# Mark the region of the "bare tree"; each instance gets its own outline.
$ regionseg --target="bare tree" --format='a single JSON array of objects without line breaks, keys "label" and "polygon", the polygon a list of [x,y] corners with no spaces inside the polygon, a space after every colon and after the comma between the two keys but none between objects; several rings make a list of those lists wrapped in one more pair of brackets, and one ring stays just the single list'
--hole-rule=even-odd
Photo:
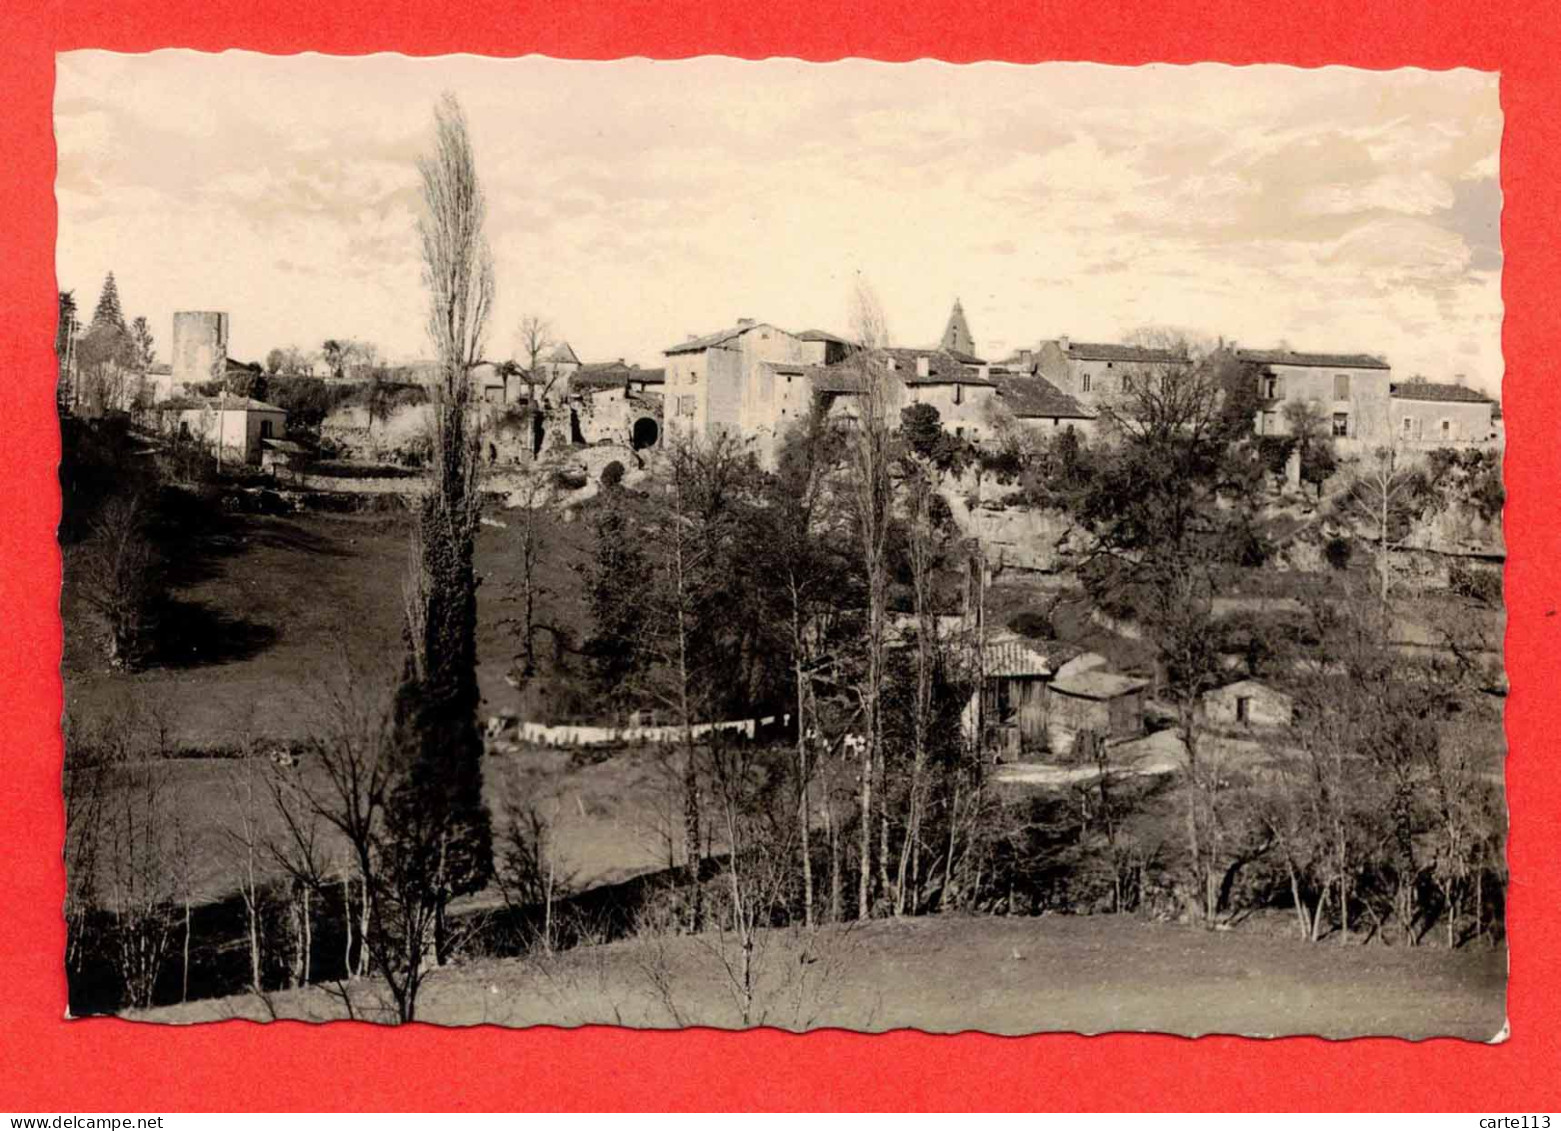
[{"label": "bare tree", "polygon": [[1385,607],[1389,605],[1397,582],[1395,555],[1408,544],[1423,503],[1423,477],[1401,456],[1396,440],[1391,439],[1359,459],[1352,480],[1338,500],[1340,515],[1361,529],[1374,550],[1378,600]]},{"label": "bare tree", "polygon": [[80,559],[80,592],[102,621],[104,647],[108,659],[114,667],[133,667],[143,656],[158,576],[154,547],[146,531],[147,506],[139,494],[111,498],[103,505],[91,527],[91,536]]},{"label": "bare tree", "polygon": [[137,755],[116,766],[106,811],[107,834],[103,846],[108,876],[107,893],[112,922],[112,951],[128,1002],[133,1008],[150,1008],[175,933],[172,909],[177,898],[179,869],[176,862],[178,812],[172,793],[169,771],[164,763]]},{"label": "bare tree", "polygon": [[[872,806],[875,774],[882,772],[882,727],[880,708],[884,677],[885,632],[888,594],[888,543],[894,508],[893,467],[896,455],[892,413],[893,401],[892,380],[882,352],[888,345],[887,323],[877,296],[865,281],[858,281],[852,321],[856,347],[851,359],[861,386],[848,457],[853,471],[852,498],[868,590],[867,679],[862,695],[867,735],[862,750],[860,789],[860,868],[858,890],[858,918],[865,919],[871,914]],[[881,869],[886,871],[886,860],[880,859]]]}]

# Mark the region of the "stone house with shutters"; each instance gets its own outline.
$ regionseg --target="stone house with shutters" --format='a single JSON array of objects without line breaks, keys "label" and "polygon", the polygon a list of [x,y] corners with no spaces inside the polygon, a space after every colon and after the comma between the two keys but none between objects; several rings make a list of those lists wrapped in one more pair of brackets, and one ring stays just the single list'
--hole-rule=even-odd
[{"label": "stone house with shutters", "polygon": [[692,337],[665,350],[664,413],[667,434],[709,437],[725,434],[756,438],[774,436],[785,390],[776,388],[776,371],[764,363],[823,364],[828,347],[824,340],[805,340],[772,324],[740,318],[733,327],[710,334]]},{"label": "stone house with shutters", "polygon": [[998,399],[1003,409],[1021,426],[1047,437],[1070,429],[1086,437],[1094,433],[1097,415],[1038,374],[1018,374],[994,369],[993,379],[997,385]]},{"label": "stone house with shutters", "polygon": [[1064,335],[1052,341],[1044,341],[1033,351],[1021,351],[1007,367],[1022,374],[1028,372],[1042,376],[1061,392],[1075,399],[1081,406],[1092,411],[1103,405],[1117,403],[1132,395],[1135,380],[1164,372],[1166,367],[1187,364],[1185,356],[1173,350],[1128,344],[1077,342]]},{"label": "stone house with shutters", "polygon": [[1501,438],[1495,414],[1496,405],[1492,398],[1479,391],[1460,384],[1444,384],[1416,380],[1392,385],[1390,396],[1390,422],[1395,440],[1411,447],[1440,447],[1463,448],[1499,446]]},{"label": "stone house with shutters", "polygon": [[1391,366],[1381,358],[1365,354],[1306,353],[1289,350],[1233,350],[1233,355],[1257,383],[1260,402],[1253,428],[1260,435],[1286,435],[1291,430],[1284,409],[1289,403],[1309,403],[1318,411],[1341,450],[1383,442],[1388,436],[1390,408]]}]

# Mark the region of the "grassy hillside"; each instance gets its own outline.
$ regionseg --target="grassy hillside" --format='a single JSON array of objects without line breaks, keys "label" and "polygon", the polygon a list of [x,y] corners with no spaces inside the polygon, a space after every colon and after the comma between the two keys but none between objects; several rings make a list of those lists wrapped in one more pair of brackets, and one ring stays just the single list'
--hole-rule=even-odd
[{"label": "grassy hillside", "polygon": [[[173,594],[160,626],[158,653],[144,670],[128,674],[109,670],[98,649],[90,617],[73,586],[69,546],[62,610],[65,626],[64,675],[68,710],[92,716],[114,711],[131,698],[155,705],[173,719],[175,745],[196,750],[236,746],[246,732],[258,740],[296,740],[309,734],[320,722],[322,683],[340,674],[344,662],[393,680],[401,657],[402,585],[408,562],[410,517],[403,513],[262,515],[201,513],[163,537]],[[477,546],[479,586],[479,682],[487,712],[513,708],[517,694],[504,680],[518,647],[510,624],[518,559],[515,512],[498,511],[494,519],[505,527],[483,525]],[[573,572],[589,540],[589,531],[549,514],[538,516],[549,548],[541,568],[541,622],[558,627],[564,640],[576,643],[589,627]]]},{"label": "grassy hillside", "polygon": [[[1223,1033],[1262,1036],[1310,1034],[1339,1038],[1379,1034],[1421,1039],[1443,1035],[1489,1041],[1502,1029],[1505,1013],[1505,950],[1341,947],[1244,932],[1219,932],[1112,917],[972,918],[951,916],[878,922],[840,933],[768,932],[759,944],[760,980],[749,1022],[785,1028],[834,1027],[877,1031],[910,1028],[933,1032],[1156,1031],[1192,1035]],[[738,1028],[743,1022],[721,961],[721,939],[707,936],[641,938],[520,961],[484,961],[435,973],[424,992],[419,1018],[434,1024],[560,1025],[615,1024],[656,1029],[685,1024]],[[253,998],[213,999],[141,1014],[147,1020],[182,1023],[238,1017],[325,1020],[343,1018],[341,1003],[321,989],[274,994],[268,1004]],[[360,982],[355,1003],[359,1016],[372,1016],[375,986]]]}]

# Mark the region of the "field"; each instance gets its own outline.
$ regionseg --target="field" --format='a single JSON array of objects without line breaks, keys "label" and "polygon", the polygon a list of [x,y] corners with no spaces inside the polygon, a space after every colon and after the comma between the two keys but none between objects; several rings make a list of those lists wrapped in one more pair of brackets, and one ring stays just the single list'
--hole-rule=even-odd
[{"label": "field", "polygon": [[[342,675],[344,662],[393,680],[401,654],[401,592],[408,559],[408,520],[406,514],[301,514],[291,516],[207,515],[167,548],[174,599],[164,619],[160,660],[131,676],[107,670],[80,602],[68,583],[64,591],[66,707],[90,716],[118,709],[130,698],[159,705],[173,720],[175,745],[186,749],[232,748],[246,732],[254,741],[302,739],[318,727],[325,704],[321,686]],[[499,511],[494,518],[506,526],[483,525],[476,549],[479,586],[479,681],[485,714],[514,708],[517,693],[504,681],[519,647],[506,619],[515,613],[513,596],[517,567],[515,512]],[[543,620],[577,639],[585,622],[572,572],[589,541],[589,531],[549,515],[539,519],[549,543],[542,568]]]},{"label": "field", "polygon": [[[1250,931],[1224,932],[1110,917],[972,918],[949,916],[905,921],[881,921],[807,940],[800,933],[774,932],[760,942],[761,979],[748,1020],[781,1028],[916,1029],[933,1032],[976,1030],[993,1033],[1151,1031],[1193,1036],[1202,1034],[1437,1037],[1492,1040],[1504,1029],[1506,951],[1473,946],[1458,951],[1312,944]],[[741,1028],[743,1019],[713,936],[637,938],[536,959],[483,961],[434,973],[424,992],[419,1019],[436,1024],[556,1025],[616,1024],[644,1028],[696,1025]],[[233,1018],[327,1020],[345,1017],[341,1001],[321,988],[270,995],[209,1000],[134,1015],[150,1021],[185,1023]],[[353,1007],[360,1018],[374,1015],[374,985],[357,983]]]}]

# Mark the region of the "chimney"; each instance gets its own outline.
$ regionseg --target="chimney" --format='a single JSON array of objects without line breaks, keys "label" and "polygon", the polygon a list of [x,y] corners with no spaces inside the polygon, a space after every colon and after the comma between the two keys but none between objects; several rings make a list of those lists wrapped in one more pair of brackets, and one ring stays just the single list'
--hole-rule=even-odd
[{"label": "chimney", "polygon": [[892,356],[885,357],[885,364],[888,371],[892,372],[896,370],[896,359]]},{"label": "chimney", "polygon": [[1462,387],[1466,386],[1467,382],[1467,375],[1463,373],[1459,373],[1454,376],[1454,381],[1457,386]]},{"label": "chimney", "polygon": [[1034,362],[1034,355],[1032,350],[1028,349],[1022,349],[1018,351],[1019,366],[1022,371],[1028,371],[1032,369]]},{"label": "chimney", "polygon": [[742,327],[746,327],[755,325],[755,320],[751,318],[738,318],[736,321],[737,326]]},{"label": "chimney", "polygon": [[1067,335],[1063,335],[1058,338],[1058,344],[1062,351],[1066,352],[1070,347],[1070,337]]},{"label": "chimney", "polygon": [[930,358],[926,355],[919,355],[916,360],[917,377],[925,378],[930,376]]}]

